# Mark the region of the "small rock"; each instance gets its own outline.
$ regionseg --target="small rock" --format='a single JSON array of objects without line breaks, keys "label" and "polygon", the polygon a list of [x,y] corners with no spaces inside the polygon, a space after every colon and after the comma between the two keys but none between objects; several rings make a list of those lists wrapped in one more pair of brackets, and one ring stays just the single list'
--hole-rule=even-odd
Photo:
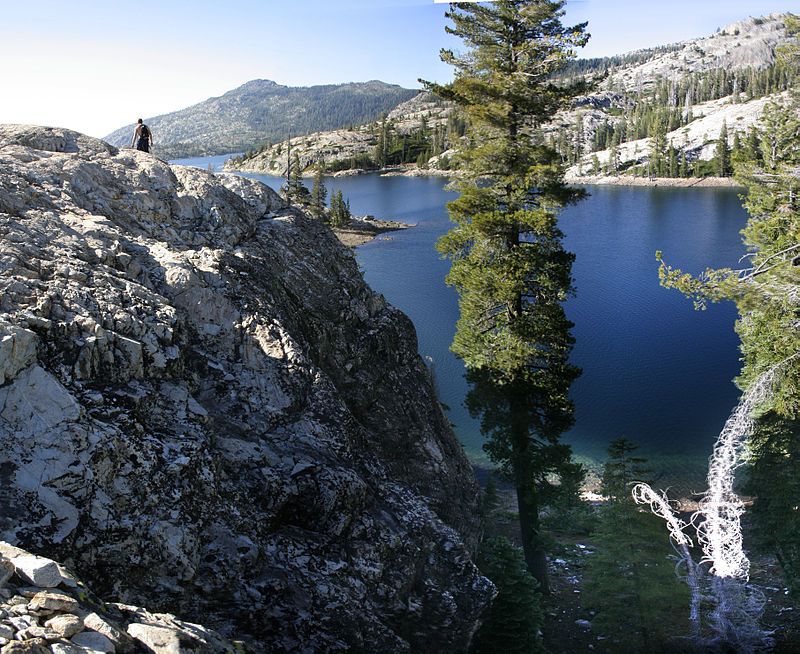
[{"label": "small rock", "polygon": [[0,624],[0,638],[4,638],[10,640],[14,638],[15,631],[9,626],[4,624]]},{"label": "small rock", "polygon": [[6,621],[17,631],[20,631],[37,624],[35,619],[31,616],[27,615],[21,615],[19,616],[10,618]]},{"label": "small rock", "polygon": [[116,650],[114,645],[111,640],[101,633],[94,631],[83,631],[72,636],[71,642],[79,646],[105,654],[115,654]]},{"label": "small rock", "polygon": [[34,625],[23,630],[17,633],[15,637],[19,640],[40,639],[44,639],[48,641],[54,641],[61,638],[60,634],[49,628]]},{"label": "small rock", "polygon": [[[43,591],[40,587],[32,586],[27,586],[25,587],[18,587],[17,590],[18,595],[23,599],[23,603],[27,603],[27,600],[31,599],[38,593]],[[19,602],[11,602],[14,603],[21,603]]]},{"label": "small rock", "polygon": [[583,619],[577,619],[579,620],[575,620],[575,624],[580,627],[584,628],[588,628],[587,629],[591,627],[591,625],[590,621]]},{"label": "small rock", "polygon": [[62,578],[57,565],[54,561],[45,558],[32,555],[24,555],[13,558],[12,562],[17,571],[24,579],[37,586],[44,588],[52,588],[58,586],[61,582]]},{"label": "small rock", "polygon": [[141,642],[157,654],[179,654],[181,650],[180,645],[180,640],[177,633],[171,629],[138,623],[131,623],[128,627],[127,631],[132,637]]},{"label": "small rock", "polygon": [[4,557],[0,556],[0,588],[3,588],[14,573],[15,572],[15,568],[12,562]]},{"label": "small rock", "polygon": [[50,652],[53,654],[91,654],[91,650],[85,648],[74,644],[63,641],[61,641],[50,644]]},{"label": "small rock", "polygon": [[45,626],[60,634],[63,638],[67,639],[83,630],[84,624],[80,618],[74,615],[68,614],[62,614],[45,621]]},{"label": "small rock", "polygon": [[78,608],[79,604],[77,600],[66,594],[61,592],[43,591],[36,594],[32,599],[29,605],[30,610],[36,610],[41,608],[46,609],[50,609],[64,611],[72,611]]},{"label": "small rock", "polygon": [[90,613],[83,618],[83,626],[86,628],[102,634],[114,643],[115,647],[120,647],[129,643],[130,639],[128,635],[112,624],[102,618],[96,613]]},{"label": "small rock", "polygon": [[0,649],[0,654],[52,654],[47,645],[46,641],[37,637],[36,639],[24,641],[11,641]]}]

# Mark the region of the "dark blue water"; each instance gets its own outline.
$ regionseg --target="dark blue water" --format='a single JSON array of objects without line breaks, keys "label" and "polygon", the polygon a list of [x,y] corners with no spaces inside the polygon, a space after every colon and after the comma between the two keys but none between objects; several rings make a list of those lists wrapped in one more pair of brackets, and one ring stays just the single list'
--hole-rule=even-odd
[{"label": "dark blue water", "polygon": [[[738,340],[733,329],[736,313],[732,304],[714,305],[699,313],[683,295],[659,287],[655,251],[660,248],[669,264],[695,273],[709,266],[735,265],[742,252],[739,232],[747,219],[735,189],[590,187],[591,198],[561,214],[566,247],[577,254],[573,270],[578,294],[566,303],[567,316],[575,323],[576,344],[572,360],[584,370],[571,391],[576,407],[576,425],[565,437],[580,458],[603,459],[609,441],[623,435],[640,445],[640,452],[665,465],[706,458],[739,394],[731,381],[738,374]],[[435,240],[450,228],[445,203],[455,195],[444,190],[441,178],[367,177],[326,179],[327,190],[341,189],[353,212],[417,224],[413,229],[393,233],[357,248],[357,257],[369,284],[411,317],[417,328],[420,353],[431,358],[439,393],[466,451],[475,462],[484,462],[480,430],[462,405],[467,388],[463,378],[463,365],[449,351],[458,315],[456,292],[443,283],[449,266],[434,249]],[[282,180],[251,175],[277,187]],[[195,165],[207,166],[207,158]]]}]

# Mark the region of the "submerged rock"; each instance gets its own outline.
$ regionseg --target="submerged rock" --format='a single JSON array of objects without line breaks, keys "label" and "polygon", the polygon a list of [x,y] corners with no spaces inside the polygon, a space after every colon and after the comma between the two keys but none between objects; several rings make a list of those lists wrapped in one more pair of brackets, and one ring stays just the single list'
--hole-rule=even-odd
[{"label": "submerged rock", "polygon": [[268,187],[249,179],[167,164],[139,151],[123,150],[64,129],[0,125],[0,538],[69,565],[106,598],[173,612],[264,649],[360,649],[376,651],[464,649],[493,590],[469,559],[479,535],[478,491],[473,474],[437,400],[410,321],[364,283],[353,255],[322,225],[281,201]]}]

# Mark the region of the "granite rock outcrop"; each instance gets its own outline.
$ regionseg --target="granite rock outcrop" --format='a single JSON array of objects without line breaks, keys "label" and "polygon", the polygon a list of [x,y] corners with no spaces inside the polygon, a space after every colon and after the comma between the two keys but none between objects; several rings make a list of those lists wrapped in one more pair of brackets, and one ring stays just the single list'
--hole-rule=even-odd
[{"label": "granite rock outcrop", "polygon": [[477,488],[472,471],[442,411],[417,347],[413,324],[365,284],[353,256],[326,227],[284,203],[271,189],[253,180],[165,163],[148,154],[127,150],[66,130],[27,126],[0,127],[0,539],[67,564],[105,598],[177,614],[263,651],[301,649],[391,651],[463,651],[494,590],[470,560],[480,532]]},{"label": "granite rock outcrop", "polygon": [[196,654],[215,654],[240,652],[244,645],[238,641],[229,641],[203,626],[182,621],[170,614],[152,613],[145,608],[117,603],[105,603],[92,593],[88,587],[58,563],[0,541],[0,653],[7,654],[178,654],[192,652]]}]

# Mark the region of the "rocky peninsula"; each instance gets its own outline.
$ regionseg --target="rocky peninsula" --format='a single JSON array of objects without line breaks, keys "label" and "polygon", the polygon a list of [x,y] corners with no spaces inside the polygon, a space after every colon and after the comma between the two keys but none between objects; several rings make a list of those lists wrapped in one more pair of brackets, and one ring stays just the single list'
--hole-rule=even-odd
[{"label": "rocky peninsula", "polygon": [[293,651],[308,646],[325,651],[464,651],[494,591],[470,560],[481,531],[476,480],[438,402],[410,320],[367,286],[350,251],[329,230],[255,180],[167,164],[148,154],[118,148],[68,130],[6,124],[0,132],[0,540],[59,562],[83,578],[104,600],[140,606],[202,624],[257,651]]}]

